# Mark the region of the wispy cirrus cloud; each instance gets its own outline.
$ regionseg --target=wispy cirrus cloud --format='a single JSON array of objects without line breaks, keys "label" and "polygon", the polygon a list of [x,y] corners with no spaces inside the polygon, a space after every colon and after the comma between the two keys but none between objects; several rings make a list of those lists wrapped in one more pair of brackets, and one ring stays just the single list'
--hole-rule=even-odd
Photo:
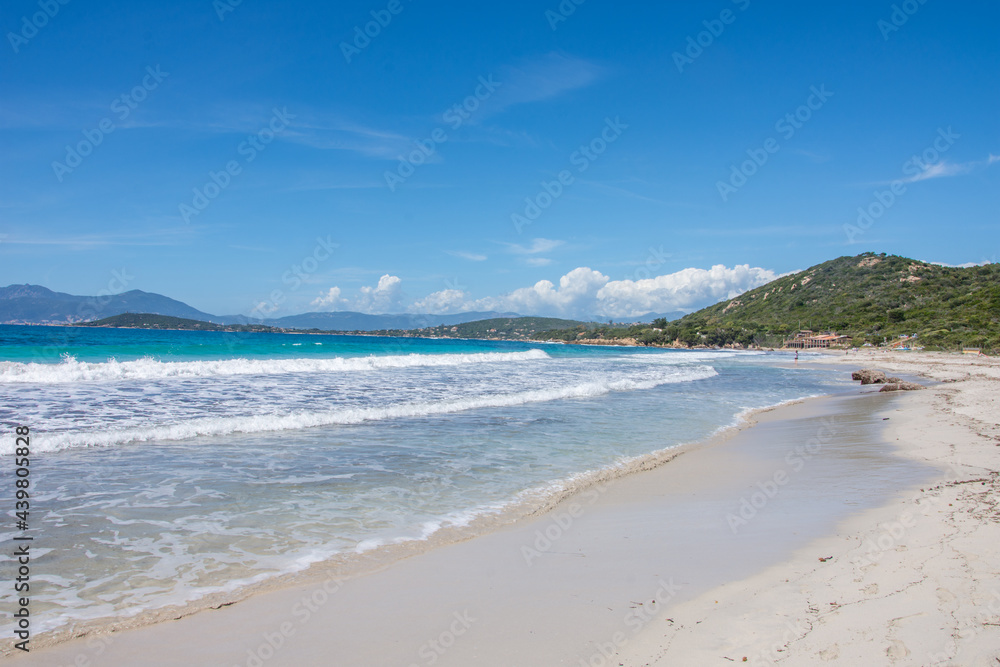
[{"label": "wispy cirrus cloud", "polygon": [[606,74],[606,67],[591,61],[562,53],[553,52],[545,55],[525,60],[515,65],[504,66],[498,69],[497,80],[502,84],[477,116],[480,120],[488,115],[497,114],[517,105],[538,102],[555,98],[571,91],[587,87],[601,79]]},{"label": "wispy cirrus cloud", "polygon": [[565,244],[565,241],[540,238],[534,238],[529,245],[523,245],[507,242],[499,242],[505,246],[511,254],[527,255],[532,255],[547,252]]},{"label": "wispy cirrus cloud", "polygon": [[455,251],[445,250],[444,252],[449,255],[471,261],[480,262],[485,261],[489,258],[487,255],[464,251]]},{"label": "wispy cirrus cloud", "polygon": [[950,177],[966,174],[986,168],[1000,160],[1000,156],[990,154],[986,159],[961,163],[956,163],[945,160],[934,163],[924,163],[920,172],[902,180],[906,183],[913,183],[937,178]]}]

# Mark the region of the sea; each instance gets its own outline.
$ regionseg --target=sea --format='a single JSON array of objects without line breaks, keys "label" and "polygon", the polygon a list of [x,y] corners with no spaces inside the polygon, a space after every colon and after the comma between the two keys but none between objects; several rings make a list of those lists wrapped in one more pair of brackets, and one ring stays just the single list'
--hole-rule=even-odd
[{"label": "sea", "polygon": [[[749,411],[806,397],[846,391],[850,378],[829,368],[795,364],[789,353],[722,350],[683,350],[472,340],[376,337],[323,334],[236,333],[0,325],[0,507],[4,508],[2,577],[9,582],[15,578],[14,537],[30,537],[32,634],[118,622],[278,580],[334,559],[343,561],[403,544],[419,547],[443,531],[459,531],[485,517],[501,517],[513,507],[541,507],[566,490],[738,425]],[[15,428],[30,429],[30,513],[24,530],[15,511]],[[0,634],[12,636],[11,615],[0,617]]]}]

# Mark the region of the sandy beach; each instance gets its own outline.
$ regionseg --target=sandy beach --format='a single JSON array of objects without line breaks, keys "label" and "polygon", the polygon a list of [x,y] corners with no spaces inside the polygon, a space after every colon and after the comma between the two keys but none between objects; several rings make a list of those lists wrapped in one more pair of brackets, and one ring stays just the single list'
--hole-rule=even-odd
[{"label": "sandy beach", "polygon": [[[750,578],[725,585],[671,609],[672,620],[649,629],[615,659],[622,665],[713,665],[733,660],[754,665],[907,665],[980,666],[1000,664],[1000,513],[997,502],[1000,464],[1000,412],[998,408],[1000,365],[995,359],[944,354],[875,352],[846,355],[856,366],[924,376],[940,382],[928,390],[897,396],[888,421],[888,439],[896,443],[899,455],[935,466],[934,479],[915,488],[899,488],[892,503],[851,517],[829,535],[797,551],[794,556]],[[832,353],[811,363],[843,363],[845,357]]]},{"label": "sandy beach", "polygon": [[867,386],[840,396],[811,399],[756,414],[746,427],[676,451],[664,465],[586,487],[545,513],[523,519],[474,538],[419,553],[359,576],[317,569],[293,586],[264,592],[233,605],[143,627],[83,637],[13,658],[32,665],[711,665],[745,661],[749,664],[996,665],[1000,652],[1000,514],[995,503],[1000,462],[997,394],[1000,365],[995,360],[951,355],[897,354],[807,356],[798,363],[830,363],[926,377],[927,391],[875,393]]}]

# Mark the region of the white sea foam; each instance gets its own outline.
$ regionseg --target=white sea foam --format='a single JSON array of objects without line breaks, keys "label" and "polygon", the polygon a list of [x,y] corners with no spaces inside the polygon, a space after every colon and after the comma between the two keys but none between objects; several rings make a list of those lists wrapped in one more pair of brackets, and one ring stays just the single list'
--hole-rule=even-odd
[{"label": "white sea foam", "polygon": [[498,352],[455,354],[419,354],[357,357],[272,359],[237,359],[179,362],[164,362],[151,358],[120,362],[114,359],[101,363],[81,362],[71,356],[66,356],[60,364],[0,362],[0,383],[31,383],[54,384],[93,381],[109,381],[201,377],[366,371],[385,369],[533,361],[549,359],[549,355],[541,350],[534,349],[520,352]]},{"label": "white sea foam", "polygon": [[[359,407],[325,411],[304,411],[288,414],[196,418],[177,423],[140,428],[110,429],[83,432],[39,433],[32,440],[34,450],[49,452],[81,447],[108,446],[151,441],[172,441],[204,436],[215,436],[236,433],[264,433],[334,425],[346,425],[392,419],[431,416],[476,409],[507,407],[565,399],[596,397],[610,393],[650,389],[659,385],[705,379],[718,374],[713,367],[704,365],[681,368],[673,368],[666,372],[643,377],[596,380],[563,387],[482,395],[468,398],[427,402],[402,403],[376,407]],[[13,443],[0,443],[0,454],[12,454]]]}]

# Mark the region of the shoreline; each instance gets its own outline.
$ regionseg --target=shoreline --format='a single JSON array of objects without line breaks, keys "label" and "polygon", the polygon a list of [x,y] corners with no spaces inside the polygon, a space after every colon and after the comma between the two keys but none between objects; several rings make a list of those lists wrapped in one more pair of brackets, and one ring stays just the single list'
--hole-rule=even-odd
[{"label": "shoreline", "polygon": [[[879,664],[954,666],[995,665],[1000,659],[1000,585],[995,580],[1000,566],[1000,415],[995,406],[1000,393],[1000,364],[988,358],[925,352],[903,356],[889,352],[872,352],[864,357],[871,367],[933,379],[939,383],[925,391],[900,394],[887,424],[900,456],[933,464],[939,472],[931,483],[899,489],[890,503],[850,516],[830,533],[753,576],[732,581],[670,610],[670,622],[647,632],[614,658],[626,667],[664,667],[677,664],[719,664],[722,659],[754,665]],[[806,362],[822,364],[842,361],[840,355],[829,354]]]},{"label": "shoreline", "polygon": [[[373,549],[360,552],[343,552],[313,563],[298,571],[275,574],[230,590],[211,593],[182,605],[170,604],[117,617],[104,617],[80,621],[36,634],[31,640],[37,651],[60,646],[75,639],[133,631],[235,605],[261,595],[336,578],[342,580],[367,576],[409,558],[496,533],[520,522],[543,518],[573,497],[588,493],[592,489],[662,467],[689,451],[722,443],[753,427],[762,415],[806,402],[836,396],[824,395],[790,399],[771,405],[743,410],[702,439],[668,446],[648,453],[624,458],[602,468],[583,471],[524,490],[497,508],[483,508],[474,511],[477,516],[467,523],[445,525],[427,537],[380,545]],[[0,656],[17,655],[8,646],[0,650]]]},{"label": "shoreline", "polygon": [[[568,545],[571,537],[578,539],[576,524],[581,525],[580,533],[590,534],[582,528],[596,519],[599,515],[609,513],[620,518],[633,517],[634,511],[622,516],[622,501],[640,513],[651,511],[649,483],[656,478],[671,480],[696,496],[715,493],[719,498],[731,496],[734,489],[732,480],[715,479],[723,472],[729,477],[749,474],[751,468],[760,473],[761,465],[751,457],[742,462],[746,470],[734,471],[732,462],[720,459],[720,451],[741,456],[732,444],[744,434],[756,432],[753,427],[763,421],[781,425],[786,423],[790,410],[805,414],[817,406],[830,406],[839,400],[854,401],[869,399],[884,401],[886,397],[852,397],[825,397],[806,399],[776,407],[764,408],[744,417],[743,421],[715,435],[707,441],[680,446],[659,452],[663,460],[653,464],[647,462],[638,468],[643,474],[630,474],[620,471],[611,471],[611,477],[574,490],[575,494],[565,493],[545,506],[509,522],[493,526],[489,532],[462,537],[444,546],[433,544],[406,554],[412,545],[400,545],[402,554],[390,562],[370,563],[366,574],[340,572],[335,575],[317,569],[293,582],[243,595],[241,603],[230,606],[224,602],[217,611],[204,611],[190,615],[184,614],[177,622],[164,622],[111,633],[95,633],[83,639],[77,639],[36,650],[33,658],[53,661],[37,664],[60,664],[79,655],[92,655],[95,644],[108,652],[106,664],[129,664],[128,654],[152,643],[175,644],[179,639],[176,633],[181,632],[192,645],[216,655],[217,659],[231,663],[241,659],[238,653],[217,654],[212,640],[202,628],[206,624],[221,624],[230,629],[241,628],[244,643],[253,644],[258,636],[251,631],[248,636],[242,629],[271,625],[282,618],[289,619],[287,612],[276,619],[274,610],[289,606],[288,602],[308,591],[322,591],[323,598],[337,596],[339,612],[331,610],[323,614],[332,614],[330,621],[339,621],[344,614],[354,613],[359,609],[370,613],[372,609],[396,605],[394,627],[403,627],[414,622],[436,594],[426,591],[410,604],[393,603],[396,598],[415,594],[399,583],[388,583],[403,576],[406,581],[440,580],[451,572],[460,571],[496,552],[490,545],[502,544],[508,559],[497,566],[500,572],[501,587],[519,586],[526,560],[529,567],[536,559],[539,564],[549,561],[562,552],[551,549],[537,549],[540,543],[532,539],[534,530],[557,531],[564,538],[559,546]],[[576,616],[577,620],[568,636],[576,643],[586,644],[587,635],[602,636],[608,620],[601,620],[601,612],[594,617],[594,610],[570,604],[558,617]],[[617,606],[614,626],[621,626],[622,601],[618,589],[621,577],[611,569],[604,573],[603,594]],[[511,600],[498,602],[507,612],[500,612],[496,622],[507,623],[516,622],[519,597],[515,595]],[[698,519],[685,515],[684,504],[676,498],[668,505],[674,511],[679,511],[685,522],[694,521],[693,530],[698,531]],[[597,543],[588,543],[587,548],[608,549],[607,535],[602,534],[608,527],[600,522]],[[594,561],[604,569],[608,565],[607,554],[602,557],[577,554],[573,561],[581,562]],[[306,652],[320,648],[332,650],[328,643],[317,637],[318,645],[312,646],[309,641],[296,642],[300,650]],[[651,578],[651,573],[642,587],[651,587],[650,593],[663,587],[658,582],[675,580],[664,577]],[[655,560],[661,547],[655,541],[646,545],[646,558]],[[770,560],[765,558],[752,567],[747,563],[742,564],[746,576],[767,565]],[[703,582],[719,576],[719,572],[709,569],[698,573],[696,579]],[[544,588],[549,575],[539,578],[538,569],[529,569],[527,573],[538,579],[535,584]],[[420,577],[407,577],[403,572],[422,567]],[[373,629],[367,626],[350,635],[369,636]],[[720,515],[712,528],[728,530]],[[642,537],[643,526],[632,526],[637,532],[632,536],[633,540]],[[559,528],[559,519],[570,524],[574,531]],[[697,564],[699,557],[687,567],[697,570],[706,568]],[[562,592],[571,592],[578,582],[562,582],[570,587]],[[372,656],[370,664],[380,663],[385,656]],[[441,600],[429,605],[447,608],[449,604]],[[581,516],[573,516],[573,507],[584,508]],[[750,542],[757,548],[764,548],[751,535]],[[354,602],[350,601],[344,591],[354,591]],[[634,592],[628,597],[643,598],[643,592]],[[476,554],[474,558],[462,557],[464,551]],[[810,519],[801,526],[803,531],[808,532]],[[164,614],[164,618],[177,619],[177,615]],[[558,592],[553,592],[551,598],[561,599]],[[353,644],[352,651],[364,651]],[[446,580],[437,582],[448,588]],[[535,595],[530,591],[521,591],[525,595]],[[698,475],[692,475],[690,470],[699,470]],[[621,545],[610,544],[612,551]],[[584,627],[591,627],[590,632],[582,632]],[[593,648],[584,648],[588,656]],[[529,549],[528,556],[523,551],[523,546]],[[454,657],[439,664],[449,664]],[[652,469],[643,471],[643,465]],[[729,538],[716,536],[716,540]],[[670,460],[672,465],[662,465]]]}]

